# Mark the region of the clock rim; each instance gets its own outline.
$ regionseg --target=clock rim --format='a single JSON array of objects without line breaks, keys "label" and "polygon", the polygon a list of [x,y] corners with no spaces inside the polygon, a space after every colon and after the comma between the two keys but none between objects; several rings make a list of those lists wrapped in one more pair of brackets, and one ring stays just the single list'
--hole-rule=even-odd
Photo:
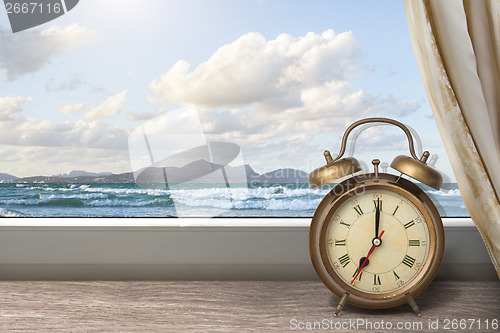
[{"label": "clock rim", "polygon": [[[406,302],[406,294],[408,293],[415,297],[425,290],[432,281],[440,266],[444,250],[444,230],[439,212],[429,197],[415,184],[403,178],[391,174],[379,173],[377,178],[374,174],[369,174],[362,177],[352,177],[335,186],[325,197],[321,202],[315,212],[311,223],[309,235],[309,250],[312,263],[318,275],[327,288],[339,297],[343,296],[346,292],[350,294],[348,303],[367,308],[385,308],[397,306]],[[429,232],[429,251],[427,258],[420,271],[409,283],[398,289],[387,293],[369,293],[361,291],[350,286],[337,274],[331,265],[326,250],[327,245],[326,238],[326,231],[334,214],[342,204],[353,196],[362,193],[368,189],[378,189],[376,188],[397,192],[415,205],[425,218]]]}]

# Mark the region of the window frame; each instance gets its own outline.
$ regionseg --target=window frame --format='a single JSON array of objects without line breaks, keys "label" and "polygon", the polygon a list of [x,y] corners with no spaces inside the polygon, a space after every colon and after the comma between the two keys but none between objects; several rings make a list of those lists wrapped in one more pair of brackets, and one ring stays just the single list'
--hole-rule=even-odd
[{"label": "window frame", "polygon": [[[224,280],[317,280],[309,258],[307,241],[310,218],[220,218],[216,219],[190,218],[169,219],[165,218],[5,218],[0,221],[0,267],[3,273],[0,279],[47,280],[203,280],[211,279]],[[475,280],[496,279],[496,275],[479,233],[470,218],[443,218],[446,237],[446,250],[439,279],[471,279]]]}]

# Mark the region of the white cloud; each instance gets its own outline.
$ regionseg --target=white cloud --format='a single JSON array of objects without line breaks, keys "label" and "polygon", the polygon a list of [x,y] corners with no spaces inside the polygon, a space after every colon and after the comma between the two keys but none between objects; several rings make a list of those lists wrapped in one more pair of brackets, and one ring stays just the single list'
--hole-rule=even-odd
[{"label": "white cloud", "polygon": [[311,32],[301,37],[293,37],[284,33],[273,40],[267,41],[264,36],[258,33],[248,33],[235,41],[220,48],[206,61],[202,63],[191,72],[189,72],[190,65],[186,61],[180,60],[165,74],[150,83],[151,91],[161,96],[165,102],[177,104],[192,104],[208,107],[233,107],[259,103],[270,107],[299,106],[301,102],[297,97],[302,89],[333,80],[341,80],[363,70],[355,61],[359,52],[356,40],[351,32],[336,34],[330,29],[319,35]]},{"label": "white cloud", "polygon": [[126,102],[126,95],[127,91],[123,91],[115,95],[109,97],[104,101],[95,107],[92,108],[89,112],[85,113],[84,118],[85,119],[93,120],[98,119],[109,117],[119,113],[121,109],[125,106]]},{"label": "white cloud", "polygon": [[39,120],[27,117],[22,114],[22,109],[25,104],[31,101],[31,98],[19,97],[5,97],[0,99],[0,140],[0,144],[30,147],[28,146],[41,147],[75,147],[79,149],[90,148],[123,150],[127,149],[127,144],[128,130],[116,126],[94,121],[87,122],[82,120],[75,122],[54,123],[47,120]]},{"label": "white cloud", "polygon": [[14,120],[19,117],[19,113],[20,114],[24,105],[31,102],[32,100],[31,98],[27,98],[19,96],[20,97],[12,97],[8,96],[6,97],[0,97],[0,121],[5,121]]},{"label": "white cloud", "polygon": [[58,174],[67,173],[73,170],[83,170],[91,172],[111,172],[118,173],[130,171],[130,164],[128,160],[128,152],[124,150],[94,149],[75,147],[68,148],[64,147],[39,147],[0,146],[0,156],[2,171],[20,177],[44,175],[48,176]]},{"label": "white cloud", "polygon": [[155,111],[151,112],[147,111],[137,112],[131,112],[127,113],[127,119],[133,121],[144,120],[148,120],[153,118],[159,115],[165,111],[163,110],[158,110],[160,111]]},{"label": "white cloud", "polygon": [[31,118],[22,118],[11,122],[0,122],[0,144],[6,144],[20,146],[70,147],[87,148],[118,149],[126,149],[127,135],[127,131],[119,127],[94,121],[90,122],[83,121],[73,122],[67,122],[55,124],[50,121],[41,121]]},{"label": "white cloud", "polygon": [[56,79],[52,78],[46,83],[45,88],[47,92],[62,91],[74,91],[79,88],[83,86],[87,85],[87,82],[83,81],[78,73],[74,73],[69,80],[69,81],[56,84]]},{"label": "white cloud", "polygon": [[[386,95],[376,95],[355,87],[351,82],[354,76],[372,72],[359,63],[361,51],[352,32],[336,34],[331,29],[319,34],[311,32],[297,38],[284,33],[273,40],[267,40],[260,33],[249,33],[221,47],[205,61],[192,69],[188,62],[180,60],[164,74],[150,83],[150,91],[160,97],[152,102],[182,105],[196,105],[201,109],[200,118],[208,141],[228,141],[240,145],[246,160],[260,170],[288,165],[300,165],[307,170],[317,166],[315,162],[310,166],[309,161],[325,162],[321,151],[340,140],[342,133],[352,122],[361,118],[379,116],[385,117],[406,116],[416,113],[423,102],[400,96]],[[377,138],[376,147],[383,150],[393,150],[402,146]],[[301,161],[296,160],[300,154]],[[366,141],[361,139],[361,145]]]},{"label": "white cloud", "polygon": [[6,30],[0,30],[0,72],[6,72],[8,80],[14,81],[20,76],[30,73],[36,72],[51,61],[54,58],[69,50],[73,49],[77,46],[93,39],[96,32],[77,24],[73,24],[65,27],[59,27],[57,26],[46,29],[24,31],[14,34]]},{"label": "white cloud", "polygon": [[336,33],[332,30],[327,30],[320,34],[309,32],[305,36],[295,37],[285,34],[280,35],[274,40],[266,40],[260,33],[250,33],[242,36],[233,42],[220,47],[211,57],[191,71],[189,63],[180,59],[166,74],[150,83],[150,90],[161,97],[163,103],[194,105],[207,109],[202,113],[204,131],[221,139],[257,143],[295,133],[299,134],[306,131],[325,132],[341,130],[356,119],[376,115],[406,115],[418,110],[420,103],[391,96],[387,97],[377,96],[355,88],[349,81],[355,74],[368,72],[358,61],[360,50],[352,32]]},{"label": "white cloud", "polygon": [[68,114],[80,112],[80,111],[88,109],[89,107],[90,106],[86,105],[79,103],[81,104],[66,105],[60,108],[59,111],[64,114]]}]

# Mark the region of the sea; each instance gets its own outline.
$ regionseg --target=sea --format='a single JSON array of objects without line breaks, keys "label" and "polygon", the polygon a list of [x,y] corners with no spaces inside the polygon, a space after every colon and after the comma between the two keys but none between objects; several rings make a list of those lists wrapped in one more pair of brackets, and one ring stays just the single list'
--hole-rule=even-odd
[{"label": "sea", "polygon": [[[134,183],[122,184],[86,184],[82,183],[66,184],[32,183],[2,183],[0,187],[0,216],[5,217],[177,217],[187,216],[202,217],[277,217],[282,218],[311,217],[318,205],[331,188],[321,188],[309,189],[306,184],[238,185],[228,188],[211,184],[181,185],[174,188],[143,188]],[[437,191],[424,186],[424,190],[434,201],[442,217],[468,217],[469,215],[456,184],[447,184],[446,190]]]}]

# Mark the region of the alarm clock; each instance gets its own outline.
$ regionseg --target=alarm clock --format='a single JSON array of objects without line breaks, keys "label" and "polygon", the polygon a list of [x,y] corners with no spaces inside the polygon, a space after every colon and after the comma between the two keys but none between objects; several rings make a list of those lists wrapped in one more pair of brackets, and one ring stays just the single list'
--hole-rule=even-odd
[{"label": "alarm clock", "polygon": [[[309,248],[311,260],[316,272],[326,287],[341,299],[334,313],[336,317],[346,303],[365,308],[390,308],[408,302],[416,314],[420,317],[420,310],[414,299],[431,283],[440,266],[444,250],[444,230],[438,210],[423,190],[413,182],[401,176],[405,175],[439,191],[442,184],[442,175],[435,169],[426,164],[430,152],[425,151],[419,159],[415,153],[412,136],[407,127],[398,121],[385,118],[368,118],[356,122],[349,126],[344,134],[339,154],[334,160],[328,150],[324,152],[327,164],[310,173],[308,179],[311,189],[342,178],[347,178],[335,186],[323,199],[314,213],[309,232]],[[357,126],[373,122],[390,124],[402,128],[408,139],[410,156],[400,155],[393,160],[390,166],[401,174],[397,175],[379,172],[379,159],[372,160],[374,173],[360,174],[360,163],[353,157],[343,157],[349,133]]]}]

